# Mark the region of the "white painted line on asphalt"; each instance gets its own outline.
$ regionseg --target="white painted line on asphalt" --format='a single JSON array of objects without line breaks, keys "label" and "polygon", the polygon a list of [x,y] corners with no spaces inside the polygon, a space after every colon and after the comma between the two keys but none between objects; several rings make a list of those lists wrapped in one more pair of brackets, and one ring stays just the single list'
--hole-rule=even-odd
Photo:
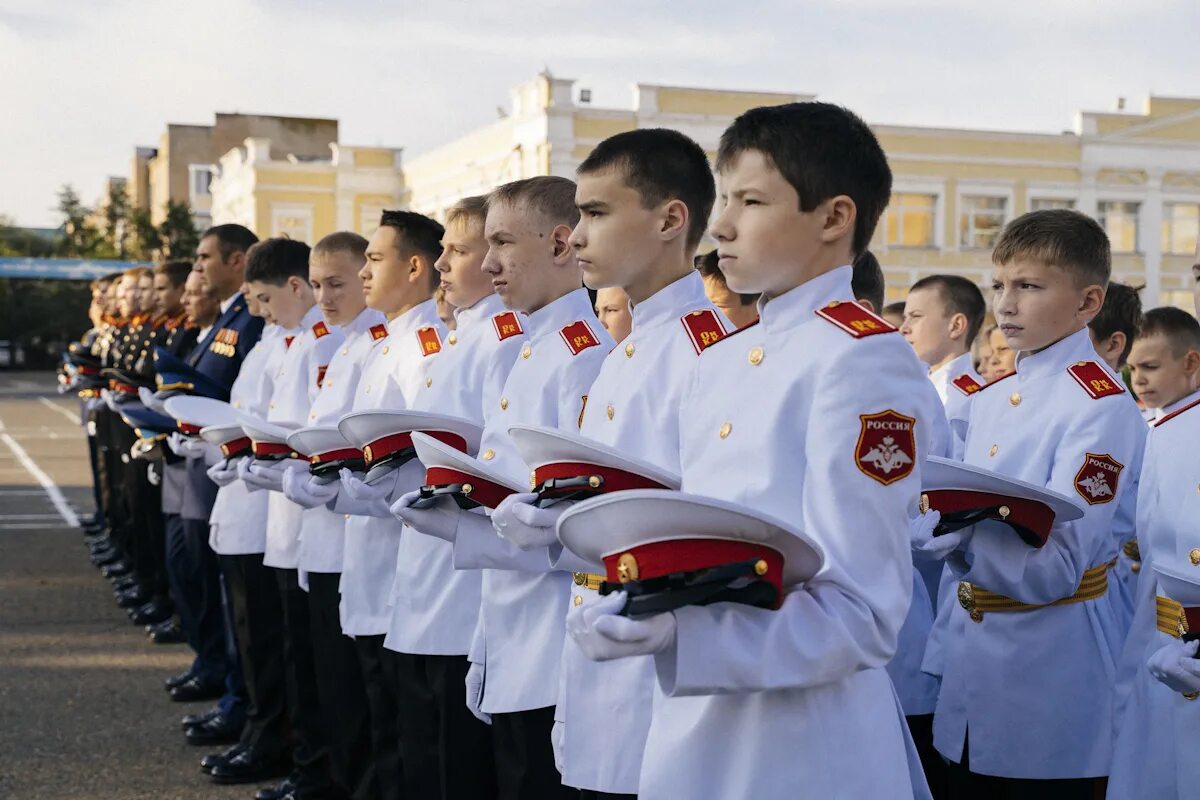
[{"label": "white painted line on asphalt", "polygon": [[67,502],[59,488],[53,481],[33,460],[19,443],[7,433],[2,419],[0,419],[0,440],[11,450],[13,454],[30,475],[40,484],[61,518],[69,527],[78,527],[79,523],[78,517]]},{"label": "white painted line on asphalt", "polygon": [[73,425],[80,426],[81,421],[78,413],[73,413],[67,410],[45,397],[39,397],[38,401],[46,407],[67,418]]}]

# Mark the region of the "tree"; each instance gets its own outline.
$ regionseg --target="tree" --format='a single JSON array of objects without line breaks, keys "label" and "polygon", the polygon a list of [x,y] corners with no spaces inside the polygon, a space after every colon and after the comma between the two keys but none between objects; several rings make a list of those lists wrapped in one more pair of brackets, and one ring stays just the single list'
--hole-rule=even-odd
[{"label": "tree", "polygon": [[45,257],[52,255],[56,246],[54,240],[40,235],[27,229],[16,226],[12,219],[4,215],[0,215],[0,256]]},{"label": "tree", "polygon": [[199,242],[199,235],[195,227],[191,210],[186,202],[168,201],[164,220],[158,227],[157,231],[161,242],[164,258],[179,259],[191,259]]},{"label": "tree", "polygon": [[103,211],[104,225],[103,238],[108,247],[116,258],[123,260],[128,256],[129,242],[131,232],[129,222],[129,201],[123,182],[118,186],[110,186],[109,194]]},{"label": "tree", "polygon": [[153,260],[162,246],[162,242],[158,229],[152,222],[150,212],[145,209],[135,208],[130,211],[129,216],[129,254],[131,258],[144,261]]},{"label": "tree", "polygon": [[93,256],[97,245],[102,239],[99,234],[88,220],[92,210],[83,205],[76,190],[69,184],[65,184],[59,189],[57,210],[63,219],[60,228],[62,235],[58,243],[58,254],[67,257],[85,258]]}]

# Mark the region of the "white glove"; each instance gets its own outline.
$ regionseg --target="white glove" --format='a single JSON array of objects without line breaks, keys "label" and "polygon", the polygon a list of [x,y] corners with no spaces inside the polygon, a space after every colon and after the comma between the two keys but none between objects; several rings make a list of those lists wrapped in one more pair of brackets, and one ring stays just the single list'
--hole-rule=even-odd
[{"label": "white glove", "polygon": [[566,629],[587,657],[596,661],[605,661],[632,656],[651,655],[667,649],[674,643],[677,624],[673,613],[662,613],[637,620],[617,614],[627,601],[625,592],[616,592],[591,604],[572,607],[567,615]]},{"label": "white glove", "polygon": [[241,460],[238,465],[238,477],[244,481],[252,491],[256,489],[263,489],[271,491],[282,492],[282,478],[288,467],[297,462],[293,460],[286,460],[270,462],[247,458]]},{"label": "white glove", "polygon": [[934,531],[940,520],[940,512],[932,510],[921,514],[909,521],[910,539],[912,549],[926,557],[935,560],[942,560],[965,544],[973,528],[970,528],[934,537]]},{"label": "white glove", "polygon": [[252,457],[238,459],[235,466],[237,477],[245,483],[248,491],[252,493],[263,490],[263,487],[257,483],[255,478],[250,471],[250,466],[253,461]]},{"label": "white glove", "polygon": [[391,516],[389,508],[390,496],[395,487],[397,477],[395,469],[387,473],[374,483],[367,483],[348,468],[342,468],[339,473],[342,490],[352,499],[361,505],[358,514],[386,519]]},{"label": "white glove", "polygon": [[194,459],[203,458],[207,449],[204,440],[185,436],[178,432],[174,432],[168,436],[168,445],[176,455],[188,459]]},{"label": "white glove", "polygon": [[531,493],[516,493],[506,497],[495,510],[491,517],[493,525],[498,535],[524,550],[546,547],[558,543],[556,528],[558,518],[572,505],[563,501],[549,508],[538,508],[535,504],[538,495]]},{"label": "white glove", "polygon": [[337,497],[340,485],[337,481],[324,484],[316,483],[306,468],[302,468],[298,466],[290,466],[284,473],[282,483],[282,491],[288,499],[307,509],[323,506]]},{"label": "white glove", "polygon": [[1200,691],[1200,662],[1196,658],[1198,640],[1186,643],[1181,640],[1173,640],[1154,652],[1147,661],[1147,668],[1154,677],[1173,691],[1187,695]]},{"label": "white glove", "polygon": [[426,508],[415,508],[411,505],[420,497],[420,491],[416,490],[405,494],[390,507],[390,513],[396,518],[407,524],[415,531],[453,543],[457,536],[461,512],[450,497],[439,497],[435,503]]},{"label": "white glove", "polygon": [[565,726],[564,722],[554,721],[551,733],[551,740],[555,765],[557,770],[562,774],[564,766],[563,741]]},{"label": "white glove", "polygon": [[481,711],[480,706],[482,699],[484,684],[485,669],[483,664],[472,663],[465,678],[466,696],[466,706],[473,715],[485,724],[491,725],[492,721],[491,715]]},{"label": "white glove", "polygon": [[224,487],[234,482],[239,479],[237,463],[231,463],[227,461],[222,461],[208,468],[207,474],[211,480],[219,486]]}]

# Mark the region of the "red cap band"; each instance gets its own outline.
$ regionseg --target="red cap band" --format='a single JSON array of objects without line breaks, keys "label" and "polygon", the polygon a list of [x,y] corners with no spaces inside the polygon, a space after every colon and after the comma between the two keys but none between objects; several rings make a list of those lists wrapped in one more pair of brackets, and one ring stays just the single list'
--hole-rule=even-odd
[{"label": "red cap band", "polygon": [[452,484],[463,484],[464,488],[462,494],[469,499],[493,510],[508,496],[515,493],[513,490],[482,478],[458,470],[442,467],[428,467],[426,474],[426,485],[436,488]]},{"label": "red cap band", "polygon": [[782,584],[783,557],[781,553],[763,544],[725,539],[687,538],[646,543],[632,547],[625,551],[604,557],[607,581],[614,583],[625,583],[636,580],[643,581],[672,574],[708,569],[728,564],[754,560],[762,562],[765,568],[759,577],[776,588],[781,602],[783,597]]}]

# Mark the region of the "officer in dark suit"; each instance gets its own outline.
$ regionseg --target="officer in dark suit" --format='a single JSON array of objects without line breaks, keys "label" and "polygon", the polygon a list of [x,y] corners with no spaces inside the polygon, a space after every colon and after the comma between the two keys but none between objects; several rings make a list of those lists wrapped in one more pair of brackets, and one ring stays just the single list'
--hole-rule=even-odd
[{"label": "officer in dark suit", "polygon": [[[208,740],[233,739],[240,733],[245,711],[237,699],[245,693],[225,690],[240,684],[240,676],[232,674],[235,665],[229,656],[229,635],[224,622],[218,560],[208,544],[209,519],[217,490],[200,459],[187,460],[180,507],[181,524],[173,527],[168,539],[168,559],[177,577],[176,600],[187,637],[198,655],[190,670],[166,681],[173,700],[223,699],[203,723],[215,735]],[[192,269],[211,298],[219,303],[219,315],[186,359],[188,364],[225,389],[226,398],[243,360],[262,334],[263,319],[251,316],[240,290],[244,280],[246,251],[258,238],[242,225],[218,225],[203,232]]]}]

